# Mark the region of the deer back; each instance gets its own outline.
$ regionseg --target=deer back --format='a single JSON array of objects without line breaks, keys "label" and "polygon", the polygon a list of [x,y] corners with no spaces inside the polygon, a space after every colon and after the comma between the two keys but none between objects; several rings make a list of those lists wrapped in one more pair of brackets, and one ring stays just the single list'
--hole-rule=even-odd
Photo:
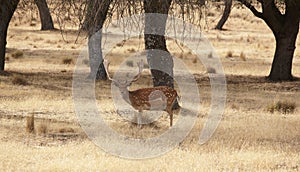
[{"label": "deer back", "polygon": [[165,110],[170,109],[177,97],[178,96],[176,90],[172,88],[165,86],[161,86],[157,87],[149,88],[144,88],[133,91],[129,91],[129,99],[131,104],[135,109],[140,110]]}]

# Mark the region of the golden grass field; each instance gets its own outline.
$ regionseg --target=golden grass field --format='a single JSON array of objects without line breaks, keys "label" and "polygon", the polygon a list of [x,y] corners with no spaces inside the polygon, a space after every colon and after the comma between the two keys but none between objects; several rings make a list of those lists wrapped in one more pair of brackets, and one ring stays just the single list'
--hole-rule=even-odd
[{"label": "golden grass field", "polygon": [[[59,31],[39,31],[39,24],[31,24],[30,17],[14,17],[9,29],[8,35],[6,73],[0,76],[0,171],[300,171],[300,105],[299,101],[300,93],[300,81],[275,83],[264,80],[270,69],[275,46],[275,41],[271,32],[263,22],[252,15],[248,10],[234,8],[230,17],[225,26],[226,31],[217,31],[209,28],[213,28],[217,21],[218,15],[207,17],[207,28],[203,30],[205,34],[215,48],[222,62],[227,80],[227,98],[225,111],[221,122],[212,138],[202,146],[198,144],[199,135],[207,116],[210,104],[210,86],[207,73],[199,61],[189,52],[181,53],[177,45],[168,40],[168,47],[171,53],[182,60],[192,71],[197,82],[201,96],[201,109],[194,127],[186,139],[176,148],[163,156],[142,160],[130,160],[111,155],[98,147],[87,137],[78,124],[74,109],[72,94],[72,74],[77,57],[86,42],[85,38],[80,38],[78,44],[73,43],[77,35],[76,31],[71,29],[67,30],[65,37],[69,42],[64,42]],[[96,85],[97,99],[106,115],[106,120],[112,128],[123,134],[135,137],[142,137],[152,136],[168,129],[169,119],[166,113],[157,121],[140,129],[136,126],[118,116],[112,103],[110,81],[98,81]],[[131,54],[143,50],[143,39],[134,39],[127,42],[122,46],[116,46],[109,56],[112,62],[112,72],[123,59]],[[293,113],[268,112],[268,108],[279,101],[295,103],[296,109]],[[300,78],[300,39],[298,35],[292,74]],[[142,77],[133,87],[138,88],[149,86],[151,82],[149,72],[144,72]],[[35,133],[31,134],[26,132],[26,117],[35,115]]]}]

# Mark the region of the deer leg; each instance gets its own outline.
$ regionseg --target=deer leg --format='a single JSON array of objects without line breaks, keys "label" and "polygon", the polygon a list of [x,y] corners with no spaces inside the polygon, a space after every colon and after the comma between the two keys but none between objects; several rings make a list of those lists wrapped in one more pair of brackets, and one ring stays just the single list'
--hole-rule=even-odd
[{"label": "deer leg", "polygon": [[171,113],[170,116],[170,126],[172,126],[173,122],[173,113]]},{"label": "deer leg", "polygon": [[142,110],[139,110],[137,118],[137,123],[140,129],[142,127],[142,123],[141,119],[142,115]]},{"label": "deer leg", "polygon": [[170,126],[172,126],[173,122],[173,113],[171,109],[168,109],[167,111],[170,117]]}]

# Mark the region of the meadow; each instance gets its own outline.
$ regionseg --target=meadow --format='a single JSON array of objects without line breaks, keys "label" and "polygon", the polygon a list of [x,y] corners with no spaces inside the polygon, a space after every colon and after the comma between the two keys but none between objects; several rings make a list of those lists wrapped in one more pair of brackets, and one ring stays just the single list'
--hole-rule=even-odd
[{"label": "meadow", "polygon": [[[225,110],[221,121],[216,131],[209,141],[202,145],[198,144],[199,134],[206,120],[210,106],[211,89],[207,71],[189,50],[182,52],[174,41],[168,40],[168,48],[175,58],[182,60],[192,73],[197,83],[200,94],[201,106],[195,125],[185,140],[178,145],[175,149],[159,157],[141,160],[131,160],[112,155],[104,151],[93,143],[87,136],[79,125],[74,109],[72,90],[73,72],[78,56],[87,43],[84,35],[74,43],[78,36],[76,29],[68,29],[64,32],[67,42],[62,39],[61,31],[40,31],[39,21],[33,24],[31,17],[25,17],[21,20],[18,16],[14,17],[9,29],[8,35],[6,72],[0,75],[0,169],[6,171],[122,171],[181,171],[300,171],[300,113],[299,109],[300,81],[274,83],[266,80],[272,62],[275,45],[275,41],[271,32],[263,21],[256,18],[246,9],[233,8],[231,16],[225,26],[226,30],[220,31],[212,29],[217,21],[218,15],[207,16],[207,25],[203,32],[212,44],[221,60],[227,80],[227,96]],[[141,129],[118,115],[112,100],[110,81],[96,81],[96,93],[97,101],[105,117],[105,121],[117,132],[136,138],[154,136],[169,129],[169,119],[166,113],[154,123],[146,125]],[[136,38],[116,46],[107,58],[111,60],[111,73],[117,70],[118,65],[131,55],[143,50],[143,39]],[[300,78],[300,39],[298,35],[293,67],[293,75]],[[130,88],[133,89],[152,86],[149,70],[145,70],[142,77]],[[28,133],[27,121],[34,114],[35,129],[33,133]],[[285,104],[287,110],[277,106],[281,103]],[[175,115],[175,122],[179,116]]]}]

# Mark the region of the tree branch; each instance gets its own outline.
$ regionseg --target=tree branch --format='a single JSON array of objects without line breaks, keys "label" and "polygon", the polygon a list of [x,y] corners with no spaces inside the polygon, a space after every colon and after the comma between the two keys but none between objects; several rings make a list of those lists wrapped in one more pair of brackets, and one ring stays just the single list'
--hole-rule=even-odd
[{"label": "tree branch", "polygon": [[[264,19],[263,13],[262,13],[258,11],[257,10],[253,5],[246,0],[236,0],[238,1],[244,5],[249,9],[250,9],[253,14],[257,17],[263,19]],[[259,2],[261,1],[259,0],[258,0]]]}]

